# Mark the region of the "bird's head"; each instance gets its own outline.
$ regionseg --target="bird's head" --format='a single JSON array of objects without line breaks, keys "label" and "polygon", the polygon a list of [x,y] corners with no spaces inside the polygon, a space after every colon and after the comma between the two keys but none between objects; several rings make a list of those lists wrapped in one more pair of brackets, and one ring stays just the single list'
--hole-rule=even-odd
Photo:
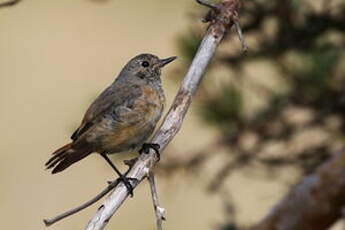
[{"label": "bird's head", "polygon": [[173,61],[176,59],[176,56],[163,59],[159,59],[157,56],[150,54],[140,54],[133,58],[128,62],[124,68],[124,70],[127,74],[128,76],[136,78],[140,80],[151,81],[160,78],[161,70],[164,66]]}]

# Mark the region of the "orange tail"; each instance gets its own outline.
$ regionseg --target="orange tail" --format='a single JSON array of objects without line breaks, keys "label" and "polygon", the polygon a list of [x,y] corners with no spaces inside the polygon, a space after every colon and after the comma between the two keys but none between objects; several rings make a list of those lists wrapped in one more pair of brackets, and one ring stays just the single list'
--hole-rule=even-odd
[{"label": "orange tail", "polygon": [[72,148],[72,143],[70,143],[62,147],[57,150],[52,154],[53,156],[46,162],[45,166],[48,167],[45,169],[49,169],[53,168],[52,173],[53,174],[60,172],[67,168],[74,163],[84,158],[90,154],[92,152],[88,151],[76,150]]}]

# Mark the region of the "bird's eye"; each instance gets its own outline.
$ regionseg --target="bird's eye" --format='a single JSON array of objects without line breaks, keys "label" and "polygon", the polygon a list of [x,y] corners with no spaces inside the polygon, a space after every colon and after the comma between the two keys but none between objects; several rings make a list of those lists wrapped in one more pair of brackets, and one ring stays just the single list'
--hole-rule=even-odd
[{"label": "bird's eye", "polygon": [[149,66],[149,62],[145,61],[144,60],[141,64],[142,66],[146,68],[147,67]]}]

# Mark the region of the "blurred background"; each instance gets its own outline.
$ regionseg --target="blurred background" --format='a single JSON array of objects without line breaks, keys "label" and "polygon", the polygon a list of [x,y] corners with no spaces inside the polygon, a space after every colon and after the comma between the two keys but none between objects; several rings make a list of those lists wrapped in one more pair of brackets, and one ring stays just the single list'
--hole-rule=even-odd
[{"label": "blurred background", "polygon": [[[242,56],[239,39],[232,33],[224,40],[195,98],[181,130],[167,149],[156,169],[158,187],[161,205],[168,210],[164,229],[232,230],[239,229],[279,229],[259,227],[258,223],[278,204],[309,176],[318,175],[317,167],[344,153],[345,115],[345,2],[341,0],[245,0],[242,7],[241,22],[250,51]],[[106,181],[114,179],[113,171],[98,155],[92,155],[62,173],[53,176],[44,170],[44,164],[54,150],[69,141],[69,137],[78,125],[87,107],[106,86],[111,83],[126,62],[139,53],[150,52],[162,57],[176,55],[180,58],[165,70],[162,78],[169,106],[189,65],[207,26],[200,21],[207,10],[193,1],[179,0],[172,1],[152,0],[133,1],[117,0],[30,0],[22,0],[13,5],[0,4],[0,139],[0,207],[1,225],[3,229],[45,229],[42,219],[53,216],[78,205],[92,197],[106,186]],[[146,182],[141,184],[111,220],[107,229],[156,229],[149,187]],[[54,230],[83,229],[101,202],[48,228]],[[344,198],[326,206],[332,217],[320,229],[344,230],[343,212]],[[112,157],[123,170],[127,169],[121,162],[134,156],[129,155]],[[345,197],[345,187],[334,186],[334,195]],[[312,229],[298,227],[283,229]],[[337,170],[345,171],[340,165]]]}]

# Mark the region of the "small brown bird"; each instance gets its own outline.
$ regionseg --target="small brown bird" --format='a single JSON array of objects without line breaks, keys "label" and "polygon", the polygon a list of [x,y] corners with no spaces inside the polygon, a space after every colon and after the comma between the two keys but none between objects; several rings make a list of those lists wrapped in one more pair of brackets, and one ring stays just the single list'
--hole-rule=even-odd
[{"label": "small brown bird", "polygon": [[53,168],[52,173],[54,174],[60,172],[94,152],[98,153],[109,163],[132,194],[132,187],[128,181],[108,158],[107,154],[126,152],[132,151],[141,148],[140,153],[147,152],[148,148],[152,148],[158,153],[159,145],[150,143],[143,143],[150,137],[154,130],[157,123],[161,117],[165,103],[165,96],[161,84],[160,76],[162,67],[176,59],[176,57],[172,57],[164,59],[160,59],[156,56],[151,54],[140,54],[129,61],[122,70],[114,82],[100,94],[87,110],[79,128],[71,136],[72,142],[55,151],[53,155],[45,165],[49,169]]}]

